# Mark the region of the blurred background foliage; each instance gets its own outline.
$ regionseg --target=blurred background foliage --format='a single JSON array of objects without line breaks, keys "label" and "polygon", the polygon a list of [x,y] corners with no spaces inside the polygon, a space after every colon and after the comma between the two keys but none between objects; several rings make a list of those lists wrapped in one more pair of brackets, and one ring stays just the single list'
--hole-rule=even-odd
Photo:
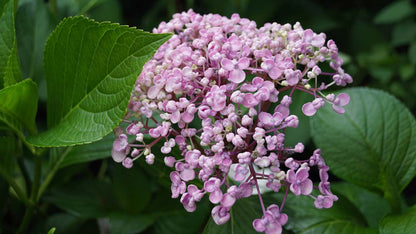
[{"label": "blurred background foliage", "polygon": [[[290,23],[300,22],[304,28],[310,28],[316,32],[325,32],[328,39],[334,39],[343,55],[345,63],[344,69],[354,77],[353,86],[364,86],[377,88],[388,91],[400,99],[415,114],[416,108],[416,4],[409,0],[399,0],[395,1],[381,0],[362,1],[358,0],[339,1],[327,0],[158,0],[147,1],[126,0],[19,0],[16,16],[16,30],[22,72],[24,77],[30,77],[39,84],[40,103],[37,121],[41,131],[46,122],[46,88],[43,70],[43,50],[46,39],[62,18],[81,14],[100,21],[110,21],[128,25],[150,31],[162,21],[168,21],[174,13],[192,9],[199,14],[216,13],[229,17],[234,13],[239,13],[243,17],[256,21],[259,27],[267,22]],[[157,161],[155,166],[149,167],[142,161],[138,163],[130,170],[123,169],[109,158],[113,137],[109,136],[102,141],[88,145],[74,148],[70,161],[63,162],[59,170],[45,194],[30,227],[30,233],[45,233],[52,227],[56,227],[56,233],[109,233],[109,229],[113,233],[200,233],[209,217],[209,206],[205,200],[198,205],[197,214],[188,214],[178,201],[170,198],[169,170],[164,167],[162,161]],[[23,215],[24,207],[9,190],[7,183],[0,178],[0,213],[2,218],[0,225],[0,233],[14,233]],[[33,178],[33,159],[22,157],[17,160],[23,169],[20,184],[28,184]],[[44,168],[49,168],[48,158],[45,157]],[[408,191],[404,194],[412,194],[414,190]]]}]

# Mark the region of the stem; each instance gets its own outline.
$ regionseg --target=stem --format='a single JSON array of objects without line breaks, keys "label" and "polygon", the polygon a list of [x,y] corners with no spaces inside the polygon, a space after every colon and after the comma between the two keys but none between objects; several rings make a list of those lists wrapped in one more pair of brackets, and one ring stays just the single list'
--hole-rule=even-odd
[{"label": "stem", "polygon": [[58,16],[57,6],[56,4],[56,0],[49,0],[51,11],[55,16]]},{"label": "stem", "polygon": [[256,173],[254,169],[252,164],[250,164],[249,167],[251,174],[252,176],[253,174],[253,179],[255,182],[256,187],[259,198],[259,199],[263,213],[263,216],[266,212],[263,200],[262,199],[260,190],[258,184],[257,179],[255,175],[256,175]]},{"label": "stem", "polygon": [[103,160],[101,166],[97,175],[97,179],[101,180],[104,179],[105,173],[108,167],[108,162],[107,160]]},{"label": "stem", "polygon": [[41,156],[39,155],[35,155],[35,167],[34,178],[31,192],[30,196],[30,200],[31,204],[27,207],[24,215],[23,220],[17,232],[18,233],[24,233],[28,226],[31,220],[36,204],[38,200],[38,194],[40,185],[41,169],[41,163],[42,165]]},{"label": "stem", "polygon": [[281,204],[279,212],[280,211],[281,212],[284,206],[288,193],[289,189],[289,185],[286,185],[286,188],[284,196]]},{"label": "stem", "polygon": [[26,193],[21,189],[21,188],[11,176],[7,175],[7,173],[1,173],[1,176],[5,179],[15,192],[17,196],[25,205],[25,206],[29,206],[32,205],[32,204],[27,197]]},{"label": "stem", "polygon": [[60,166],[62,161],[66,158],[67,154],[72,150],[72,147],[67,147],[61,156],[59,157],[59,161],[56,162],[53,167],[49,172],[46,178],[40,187],[37,199],[38,200],[44,192],[49,185]]}]

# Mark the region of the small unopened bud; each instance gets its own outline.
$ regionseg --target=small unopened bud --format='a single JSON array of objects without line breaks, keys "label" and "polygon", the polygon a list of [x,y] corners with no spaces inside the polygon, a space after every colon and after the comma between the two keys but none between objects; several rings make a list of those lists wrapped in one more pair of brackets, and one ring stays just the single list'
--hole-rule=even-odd
[{"label": "small unopened bud", "polygon": [[155,155],[154,154],[151,154],[147,155],[145,160],[147,164],[148,163],[150,165],[152,165],[154,163]]},{"label": "small unopened bud", "polygon": [[144,155],[146,156],[150,154],[150,151],[147,147],[144,151]]},{"label": "small unopened bud", "polygon": [[281,85],[284,86],[288,86],[289,85],[287,81],[285,80],[281,82]]},{"label": "small unopened bud", "polygon": [[143,137],[144,137],[143,133],[139,133],[137,134],[136,135],[136,141],[143,142]]},{"label": "small unopened bud", "polygon": [[306,84],[304,87],[308,90],[312,87],[311,86],[310,84]]},{"label": "small unopened bud", "polygon": [[279,180],[284,180],[286,176],[284,171],[281,171],[277,173],[276,176]]}]

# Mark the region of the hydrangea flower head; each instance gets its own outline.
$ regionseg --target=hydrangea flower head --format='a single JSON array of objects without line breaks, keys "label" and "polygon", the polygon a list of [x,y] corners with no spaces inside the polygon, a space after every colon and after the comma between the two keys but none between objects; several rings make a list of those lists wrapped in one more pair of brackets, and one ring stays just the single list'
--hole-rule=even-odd
[{"label": "hydrangea flower head", "polygon": [[[153,57],[144,67],[135,85],[124,121],[129,124],[124,130],[118,127],[112,153],[113,159],[128,168],[132,167],[134,162],[143,156],[149,165],[159,158],[174,171],[170,173],[172,198],[178,198],[188,212],[196,211],[198,202],[206,195],[215,206],[211,212],[214,223],[223,224],[230,219],[230,211],[236,201],[252,195],[254,191],[258,194],[263,216],[253,221],[253,227],[257,232],[280,233],[288,219],[287,215],[281,212],[284,205],[270,204],[266,210],[258,185],[260,180],[267,181],[266,185],[271,191],[278,192],[284,190],[298,196],[302,195],[309,196],[318,209],[329,208],[338,198],[331,193],[328,178],[328,169],[318,148],[308,160],[297,159],[296,154],[304,152],[304,145],[300,142],[294,146],[285,145],[285,128],[297,128],[300,119],[289,110],[294,92],[307,92],[314,100],[303,105],[302,110],[305,115],[312,116],[327,103],[331,104],[335,112],[343,114],[350,97],[346,94],[324,94],[325,90],[334,85],[344,86],[352,82],[352,78],[341,68],[343,61],[338,55],[338,49],[333,40],[326,40],[326,35],[304,28],[298,23],[293,25],[287,24],[268,23],[258,28],[256,23],[235,14],[228,18],[215,14],[201,15],[190,10],[174,15],[172,21],[160,23],[153,33],[174,33],[169,41],[161,46]],[[320,173],[319,186],[314,187],[309,175],[310,167],[317,167]],[[329,63],[330,71],[322,71],[320,66],[324,63]],[[199,179],[204,186],[199,187],[191,182]],[[321,77],[327,77],[333,81],[327,83],[321,82]],[[172,154],[174,146],[181,151],[180,155]],[[315,197],[311,193],[315,187],[320,194]],[[234,179],[235,185],[227,184],[227,178]],[[156,148],[157,143],[164,146]],[[262,168],[261,173],[255,168]]]}]

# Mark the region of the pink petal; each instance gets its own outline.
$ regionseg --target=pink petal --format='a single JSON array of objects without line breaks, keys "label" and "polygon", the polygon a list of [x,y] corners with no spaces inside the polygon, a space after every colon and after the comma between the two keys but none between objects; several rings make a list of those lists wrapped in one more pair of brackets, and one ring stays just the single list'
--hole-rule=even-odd
[{"label": "pink petal", "polygon": [[215,204],[219,203],[222,199],[223,198],[223,194],[221,190],[219,189],[216,190],[210,193],[209,198],[210,202],[214,204]]},{"label": "pink petal", "polygon": [[240,197],[247,197],[251,196],[253,192],[253,188],[251,184],[247,183],[243,183],[239,186],[238,190],[240,194]]},{"label": "pink petal", "polygon": [[272,67],[269,71],[268,73],[270,77],[270,78],[275,79],[279,78],[282,74],[283,73],[282,70],[275,66],[276,67]]},{"label": "pink petal", "polygon": [[318,34],[320,35],[315,35],[312,40],[311,43],[312,46],[318,47],[322,47],[325,43],[325,34],[323,33]]},{"label": "pink petal", "polygon": [[301,192],[301,194],[305,195],[309,195],[312,192],[313,188],[313,184],[311,180],[309,179],[305,180],[307,181],[302,182],[300,186]]},{"label": "pink petal", "polygon": [[264,80],[260,77],[254,77],[252,81],[252,85],[256,85],[254,86],[259,87],[263,84]]},{"label": "pink petal", "polygon": [[188,186],[188,193],[192,194],[198,191],[199,191],[198,187],[195,185],[192,184]]},{"label": "pink petal", "polygon": [[301,190],[299,186],[296,184],[291,184],[290,186],[290,190],[291,190],[293,194],[297,196],[301,194]]},{"label": "pink petal", "polygon": [[296,175],[293,170],[288,170],[287,175],[286,173],[287,180],[289,183],[293,183],[296,182]]},{"label": "pink petal", "polygon": [[179,184],[181,181],[179,174],[177,171],[174,171],[170,173],[170,178],[173,184]]},{"label": "pink petal", "polygon": [[244,96],[244,99],[242,105],[243,103],[243,106],[248,108],[256,106],[259,102],[255,97],[254,95],[250,93],[246,93]]},{"label": "pink petal", "polygon": [[272,116],[270,113],[264,112],[260,112],[260,114],[258,116],[260,122],[267,126],[273,125],[273,121]]},{"label": "pink petal", "polygon": [[261,63],[261,68],[267,72],[274,66],[274,64],[273,60],[269,59],[267,59]]},{"label": "pink petal", "polygon": [[179,110],[177,110],[171,114],[171,122],[174,123],[178,123],[180,119],[180,114]]},{"label": "pink petal", "polygon": [[233,61],[226,58],[224,58],[221,60],[221,64],[224,69],[228,71],[230,71],[234,69],[234,65]]},{"label": "pink petal", "polygon": [[192,169],[187,168],[183,170],[180,174],[180,178],[185,181],[189,181],[194,179],[195,177],[195,171]]},{"label": "pink petal", "polygon": [[303,167],[302,167],[296,172],[296,176],[297,180],[302,181],[303,181],[309,177],[308,169]]},{"label": "pink petal", "polygon": [[332,105],[333,110],[337,113],[342,114],[346,113],[345,112],[345,109],[343,107],[336,105]]},{"label": "pink petal", "polygon": [[311,102],[307,102],[309,103],[305,103],[302,107],[302,112],[307,116],[313,116],[316,112],[316,110]]},{"label": "pink petal", "polygon": [[249,67],[250,63],[250,60],[246,57],[244,57],[240,59],[238,63],[238,67],[241,69],[247,69],[245,68]]},{"label": "pink petal", "polygon": [[113,148],[112,150],[112,154],[111,154],[114,161],[118,163],[123,161],[126,157],[126,155],[125,151],[118,151]]},{"label": "pink petal", "polygon": [[335,98],[339,100],[339,104],[340,106],[344,106],[348,104],[350,100],[350,96],[348,94],[344,93],[340,93],[337,97],[338,98]]},{"label": "pink petal", "polygon": [[266,225],[266,227],[265,234],[281,234],[282,232],[282,227],[279,223],[275,222],[271,222]]},{"label": "pink petal", "polygon": [[285,225],[286,224],[288,220],[288,216],[285,214],[280,214],[279,219],[278,217],[278,221],[281,225]]},{"label": "pink petal", "polygon": [[236,83],[240,83],[245,80],[246,75],[244,71],[239,69],[235,69],[231,71],[229,75],[229,78],[228,78],[231,82]]},{"label": "pink petal", "polygon": [[236,200],[236,198],[227,193],[225,193],[221,201],[221,205],[228,208],[232,207]]},{"label": "pink petal", "polygon": [[151,87],[150,87],[147,93],[147,96],[151,99],[152,99],[156,98],[159,93],[161,89],[161,87],[156,85],[155,85]]},{"label": "pink petal", "polygon": [[256,231],[259,232],[264,232],[266,229],[265,225],[265,221],[262,219],[255,219],[253,222],[253,226]]},{"label": "pink petal", "polygon": [[224,207],[220,206],[217,206],[213,208],[211,213],[214,221],[217,225],[220,225],[225,223],[230,219],[230,215]]}]

